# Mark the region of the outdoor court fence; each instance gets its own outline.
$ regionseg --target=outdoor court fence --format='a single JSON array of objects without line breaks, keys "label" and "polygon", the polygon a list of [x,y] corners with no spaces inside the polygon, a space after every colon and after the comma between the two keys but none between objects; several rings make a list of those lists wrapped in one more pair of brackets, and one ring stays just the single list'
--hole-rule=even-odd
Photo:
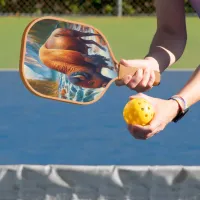
[{"label": "outdoor court fence", "polygon": [[[111,16],[123,16],[146,15],[150,15],[155,14],[154,0],[0,0],[0,15],[18,15],[16,16],[23,15],[90,15]],[[193,10],[191,6],[188,2],[188,0],[185,0],[185,9],[187,13],[193,13]]]}]

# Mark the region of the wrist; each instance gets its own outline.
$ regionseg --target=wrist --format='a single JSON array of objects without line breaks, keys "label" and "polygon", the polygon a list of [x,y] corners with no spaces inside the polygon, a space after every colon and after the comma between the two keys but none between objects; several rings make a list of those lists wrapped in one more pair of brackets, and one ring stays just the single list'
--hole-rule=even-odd
[{"label": "wrist", "polygon": [[184,111],[188,109],[188,105],[186,99],[185,101],[185,97],[184,99],[181,95],[175,95],[173,96],[169,99],[176,101],[178,104],[180,108],[181,113],[182,112],[186,112]]},{"label": "wrist", "polygon": [[148,62],[149,62],[152,69],[156,71],[160,72],[160,69],[158,61],[154,58],[150,56],[146,57],[145,56],[144,60],[148,60]]},{"label": "wrist", "polygon": [[[189,110],[186,100],[182,97],[178,95],[176,95],[171,97],[170,96],[169,101],[173,102],[171,101],[174,101],[173,107],[174,111],[176,114],[174,117],[175,118],[171,121],[175,122],[179,121],[188,111]],[[176,107],[175,105],[176,102]],[[178,110],[177,108],[178,105]]]},{"label": "wrist", "polygon": [[149,58],[150,56],[151,60],[153,58],[158,64],[159,68],[159,72],[162,73],[167,68],[176,62],[176,59],[174,54],[170,51],[164,47],[160,46],[155,46],[151,52],[150,51],[146,57]]},{"label": "wrist", "polygon": [[180,106],[177,101],[176,101],[172,99],[167,100],[170,102],[170,107],[174,112],[174,114],[172,120],[177,116],[180,111],[181,113],[181,110]]}]

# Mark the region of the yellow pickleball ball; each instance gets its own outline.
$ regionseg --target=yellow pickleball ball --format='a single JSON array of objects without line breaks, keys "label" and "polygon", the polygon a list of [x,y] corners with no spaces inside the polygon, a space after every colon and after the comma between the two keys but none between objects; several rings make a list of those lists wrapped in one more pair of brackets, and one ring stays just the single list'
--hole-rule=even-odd
[{"label": "yellow pickleball ball", "polygon": [[131,100],[126,104],[124,108],[123,113],[124,120],[125,120],[127,124],[137,125],[141,125],[144,126],[149,124],[154,116],[155,112],[154,108],[151,103],[146,100],[147,99],[141,98],[136,98],[132,100]]}]

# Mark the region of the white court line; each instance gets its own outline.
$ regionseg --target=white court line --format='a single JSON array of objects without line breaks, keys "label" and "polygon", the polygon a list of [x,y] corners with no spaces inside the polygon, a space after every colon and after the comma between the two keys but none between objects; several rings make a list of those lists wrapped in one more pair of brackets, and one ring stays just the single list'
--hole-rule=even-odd
[{"label": "white court line", "polygon": [[[176,68],[178,69],[174,68],[172,69],[168,69],[165,71],[171,71],[169,72],[173,71],[177,71],[181,72],[182,70],[182,72],[187,71],[193,71],[196,69],[194,68]],[[0,72],[4,72],[15,71],[19,71],[19,69],[13,68],[8,69],[4,68],[0,68]]]},{"label": "white court line", "polygon": [[188,71],[194,71],[196,69],[194,68],[176,68],[178,69],[174,68],[172,69],[168,69],[165,71],[171,71],[169,72],[176,71],[180,72],[183,71],[181,72]]},{"label": "white court line", "polygon": [[0,72],[4,72],[15,71],[19,71],[19,70],[14,68],[8,69],[4,68],[0,68]]}]

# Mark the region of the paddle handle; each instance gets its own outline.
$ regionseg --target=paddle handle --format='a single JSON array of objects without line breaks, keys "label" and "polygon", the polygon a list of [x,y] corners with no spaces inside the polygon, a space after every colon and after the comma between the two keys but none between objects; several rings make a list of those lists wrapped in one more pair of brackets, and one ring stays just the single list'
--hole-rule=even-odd
[{"label": "paddle handle", "polygon": [[[138,68],[132,67],[126,67],[123,65],[119,64],[118,69],[118,77],[115,82],[115,83],[117,86],[121,86],[126,85],[123,83],[123,79],[126,75],[130,75],[132,76],[137,72]],[[158,71],[154,71],[155,75],[155,81],[153,85],[153,86],[157,86],[159,85],[161,80],[161,76],[159,72]]]}]

